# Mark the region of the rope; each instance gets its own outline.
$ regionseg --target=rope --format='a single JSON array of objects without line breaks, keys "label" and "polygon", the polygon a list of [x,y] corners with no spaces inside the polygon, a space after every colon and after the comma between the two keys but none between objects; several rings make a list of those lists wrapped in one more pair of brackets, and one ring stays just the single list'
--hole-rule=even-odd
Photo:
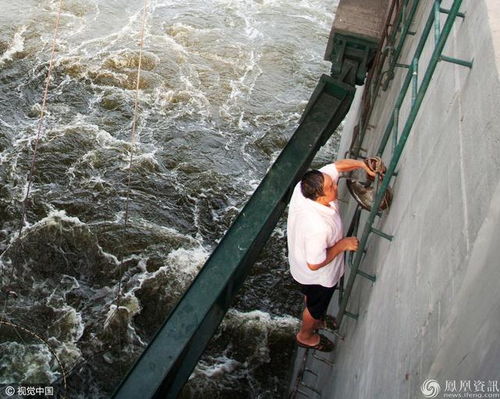
[{"label": "rope", "polygon": [[142,58],[144,43],[144,36],[145,26],[147,11],[148,0],[144,0],[144,6],[142,24],[140,34],[139,55],[139,59],[137,71],[135,93],[134,107],[134,111],[131,128],[131,135],[130,139],[132,147],[130,153],[128,174],[127,183],[127,191],[125,211],[125,227],[128,223],[130,197],[131,173],[133,160],[133,156],[135,148],[136,142],[136,128],[138,116],[139,91],[140,87],[140,82],[142,63]]},{"label": "rope", "polygon": [[[134,110],[131,129],[131,135],[130,139],[132,147],[130,153],[127,184],[127,192],[125,208],[125,215],[124,224],[126,229],[128,226],[129,209],[130,197],[131,173],[133,160],[133,156],[136,142],[136,128],[138,116],[139,91],[140,87],[140,81],[142,62],[142,58],[144,43],[144,37],[145,25],[147,14],[147,10],[148,0],[144,0],[142,24],[140,34],[139,53],[139,57],[136,80]],[[119,275],[118,292],[115,302],[117,307],[110,318],[111,319],[118,310],[119,304],[121,297],[121,284],[122,280]],[[123,259],[117,272],[120,273],[121,267],[123,263]]]},{"label": "rope", "polygon": [[[376,174],[377,178],[375,181],[375,184],[373,198],[374,199],[379,190],[379,186],[385,175],[387,169],[383,161],[380,157],[376,156],[368,158],[364,161],[368,168]],[[392,201],[392,190],[388,187],[379,207],[380,210],[387,209],[385,208],[389,207]],[[375,179],[368,176],[370,180]]]},{"label": "rope", "polygon": [[49,64],[45,85],[39,119],[37,129],[37,133],[31,163],[30,171],[28,177],[28,184],[25,198],[22,203],[22,211],[19,229],[19,236],[20,236],[26,220],[26,215],[29,198],[34,175],[36,160],[39,142],[44,124],[49,85],[50,85],[51,76],[55,55],[56,41],[58,36],[59,26],[63,0],[59,0],[59,3],[56,21],[53,34],[51,54]]},{"label": "rope", "polygon": [[[20,236],[26,221],[26,215],[32,186],[35,173],[36,161],[40,140],[44,125],[49,87],[51,79],[55,56],[56,43],[58,35],[63,0],[59,0],[57,16],[53,35],[50,60],[46,78],[37,130],[28,178],[28,184],[25,197],[22,203],[22,210],[19,231]],[[143,54],[145,26],[148,6],[148,0],[144,0],[144,6],[142,22],[140,33],[139,56],[136,80],[134,106],[134,112],[131,127],[131,133],[130,140],[132,147],[130,154],[128,175],[127,182],[127,191],[125,215],[125,228],[128,224],[131,177],[131,172],[136,141],[136,134],[138,117],[139,101],[139,94]],[[67,376],[66,370],[55,352],[44,338],[24,327],[4,319],[0,319],[0,325],[6,325],[12,327],[23,342],[24,340],[17,330],[21,330],[35,337],[44,343],[57,361],[62,371],[62,378],[65,392],[67,388],[66,380]],[[118,310],[121,296],[122,286],[122,279],[119,277],[118,292],[115,301],[117,306],[109,319],[110,321],[114,315]],[[5,302],[6,307],[10,295],[10,291]],[[72,370],[78,366],[77,362],[71,369]],[[118,334],[120,342],[121,348],[121,339],[120,334]],[[117,273],[120,273],[121,268],[120,266]]]},{"label": "rope", "polygon": [[[58,35],[63,0],[59,0],[57,15],[53,33],[51,48],[51,52],[42,100],[39,119],[37,126],[37,132],[34,145],[30,168],[27,180],[28,183],[25,197],[22,203],[22,207],[18,235],[20,236],[25,223],[28,204],[35,171],[37,153],[44,124],[48,94],[55,57],[56,43]],[[45,344],[60,366],[62,373],[64,389],[66,391],[67,387],[66,382],[66,373],[63,365],[55,352],[44,338],[30,330],[15,323],[0,318],[0,325],[4,325],[12,327],[20,339],[25,343],[24,339],[19,333],[19,329],[37,338]],[[6,313],[6,307],[12,293],[9,289],[6,293],[6,297],[3,310],[4,317]],[[13,275],[13,265],[11,268],[11,279]]]},{"label": "rope", "polygon": [[[31,190],[35,173],[36,161],[40,140],[44,126],[49,87],[51,79],[55,56],[56,43],[59,31],[60,20],[63,0],[59,0],[57,16],[52,41],[50,60],[46,78],[36,135],[28,178],[28,184],[25,197],[22,203],[22,207],[21,218],[19,228],[19,236],[20,236],[26,221],[27,208],[28,208]],[[132,147],[130,154],[128,175],[127,182],[127,191],[125,215],[125,228],[128,224],[131,177],[131,172],[136,141],[136,133],[138,117],[139,103],[139,94],[142,64],[144,41],[144,36],[148,5],[148,0],[144,0],[144,5],[142,23],[140,33],[139,56],[136,80],[134,106],[134,112],[131,127],[131,133],[130,140]],[[62,379],[65,392],[67,388],[67,373],[62,363],[55,352],[44,338],[32,331],[15,323],[0,318],[0,325],[4,325],[12,327],[16,332],[20,339],[24,342],[23,338],[19,333],[18,329],[35,337],[45,344],[60,366],[62,373]],[[117,298],[115,299],[116,307],[113,313],[109,318],[110,321],[119,309],[122,287],[122,279],[119,278]],[[76,362],[71,368],[71,373],[79,365],[86,363],[87,361],[82,362]],[[8,291],[3,312],[5,316],[5,307],[11,294]],[[121,347],[121,338],[119,333],[119,346]],[[119,274],[123,263],[121,262],[118,272]]]},{"label": "rope", "polygon": [[[142,65],[142,61],[144,42],[144,35],[148,5],[148,0],[144,0],[144,4],[142,20],[142,24],[140,32],[139,57],[136,80],[133,118],[131,126],[131,134],[130,138],[131,146],[127,182],[127,191],[125,209],[124,225],[126,230],[128,226],[131,185],[131,176],[133,159],[136,143],[136,129],[138,117],[138,111],[140,82]],[[117,294],[115,300],[115,308],[107,320],[110,324],[117,313],[118,313],[122,295],[122,278],[120,275],[123,264],[123,258],[117,270],[118,276],[118,283]],[[121,334],[118,331],[118,346],[122,348]],[[122,374],[121,365],[119,365],[121,374]]]}]

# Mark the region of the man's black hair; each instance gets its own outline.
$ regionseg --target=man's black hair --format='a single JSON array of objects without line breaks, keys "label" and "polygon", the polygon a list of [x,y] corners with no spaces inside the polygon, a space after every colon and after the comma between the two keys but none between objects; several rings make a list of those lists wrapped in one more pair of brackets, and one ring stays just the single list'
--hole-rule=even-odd
[{"label": "man's black hair", "polygon": [[316,170],[313,170],[306,172],[301,181],[301,191],[304,197],[308,198],[314,201],[319,197],[324,195],[323,187],[324,181],[324,176],[320,171]]}]

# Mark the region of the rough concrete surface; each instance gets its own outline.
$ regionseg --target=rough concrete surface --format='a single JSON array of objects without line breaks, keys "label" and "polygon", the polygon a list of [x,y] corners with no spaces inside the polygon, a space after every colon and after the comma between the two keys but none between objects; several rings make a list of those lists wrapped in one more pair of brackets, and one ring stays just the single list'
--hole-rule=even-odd
[{"label": "rough concrete surface", "polygon": [[325,52],[325,59],[329,61],[334,47],[334,37],[336,33],[368,40],[368,41],[377,43],[381,38],[384,26],[389,0],[339,0],[335,15],[335,19],[330,32],[329,38]]},{"label": "rough concrete surface", "polygon": [[[444,62],[438,64],[397,168],[398,176],[393,179],[394,200],[390,209],[375,226],[394,237],[392,242],[373,235],[369,239],[368,251],[360,269],[378,276],[375,284],[358,276],[347,310],[360,315],[357,321],[345,318],[341,330],[346,339],[338,342],[334,354],[323,355],[333,366],[308,356],[308,367],[319,375],[308,374],[308,384],[321,392],[321,398],[357,399],[388,398],[425,398],[420,388],[425,379],[435,379],[441,386],[440,398],[444,397],[447,381],[470,381],[472,389],[474,381],[496,381],[500,390],[500,218],[500,108],[499,52],[500,3],[493,0],[464,0],[461,9],[467,14],[464,20],[458,19],[445,47],[444,55],[473,61],[472,69]],[[363,146],[371,156],[375,152],[386,125],[406,70],[399,69],[388,90],[380,95],[371,117],[369,130]],[[418,34],[409,38],[400,62],[409,63],[432,2],[421,2],[414,28]],[[346,121],[339,154],[344,154],[350,143],[352,130],[357,123],[356,100]],[[432,36],[427,43],[419,65],[421,77],[425,71],[433,46]],[[344,224],[349,225],[354,206],[353,201],[343,206]],[[400,118],[400,133],[411,103],[406,100]],[[383,156],[387,165],[392,155],[390,141]],[[341,184],[340,199],[348,199],[349,195]],[[449,8],[452,0],[447,0],[441,6]],[[302,387],[313,398],[315,393]]]},{"label": "rough concrete surface", "polygon": [[341,0],[337,8],[335,19],[333,26],[333,30],[345,33],[349,33],[371,38],[377,40],[380,38],[383,28],[388,0]]}]

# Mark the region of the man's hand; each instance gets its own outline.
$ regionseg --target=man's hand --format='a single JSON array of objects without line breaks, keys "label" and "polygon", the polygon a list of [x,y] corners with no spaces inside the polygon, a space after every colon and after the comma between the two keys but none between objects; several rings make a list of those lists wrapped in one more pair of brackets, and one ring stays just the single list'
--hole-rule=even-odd
[{"label": "man's hand", "polygon": [[367,164],[363,162],[363,168],[368,175],[374,178],[377,174],[370,168],[369,168]]},{"label": "man's hand", "polygon": [[359,241],[357,237],[345,237],[337,242],[334,246],[327,248],[327,255],[325,261],[319,264],[312,264],[306,263],[310,270],[317,270],[323,267],[331,262],[335,257],[339,255],[345,251],[358,251]]},{"label": "man's hand", "polygon": [[346,237],[341,240],[342,246],[344,251],[357,251],[359,246],[359,241],[357,237]]},{"label": "man's hand", "polygon": [[380,157],[376,156],[375,157],[371,157],[364,160],[365,167],[364,168],[367,174],[374,178],[377,173],[382,179],[386,171],[386,168],[383,161]]},{"label": "man's hand", "polygon": [[376,176],[376,173],[371,169],[369,167],[365,162],[361,160],[349,159],[343,159],[337,160],[334,164],[339,172],[347,172],[359,169],[363,169],[369,176],[374,177]]}]

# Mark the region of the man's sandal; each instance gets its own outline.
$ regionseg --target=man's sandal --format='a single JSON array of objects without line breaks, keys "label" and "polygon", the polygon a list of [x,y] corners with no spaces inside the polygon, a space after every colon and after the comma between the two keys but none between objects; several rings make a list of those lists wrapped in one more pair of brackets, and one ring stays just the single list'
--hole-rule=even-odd
[{"label": "man's sandal", "polygon": [[335,344],[326,337],[320,334],[319,333],[320,339],[320,340],[318,344],[314,345],[308,345],[301,342],[296,338],[296,341],[298,346],[303,348],[316,350],[324,352],[330,352],[334,350]]},{"label": "man's sandal", "polygon": [[335,317],[329,315],[325,315],[324,320],[323,318],[324,325],[321,329],[329,330],[330,331],[334,331],[338,329],[337,321]]}]

